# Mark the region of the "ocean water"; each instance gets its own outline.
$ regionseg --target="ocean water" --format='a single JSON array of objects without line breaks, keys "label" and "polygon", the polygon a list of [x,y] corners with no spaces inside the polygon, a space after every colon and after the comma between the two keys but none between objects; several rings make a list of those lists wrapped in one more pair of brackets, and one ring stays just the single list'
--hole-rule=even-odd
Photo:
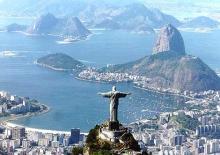
[{"label": "ocean water", "polygon": [[[118,64],[134,60],[150,54],[155,39],[155,35],[142,35],[132,34],[125,31],[93,31],[94,35],[84,41],[77,42],[70,44],[57,44],[59,38],[48,36],[41,37],[25,36],[24,34],[0,32],[0,90],[5,90],[20,96],[28,96],[48,105],[51,109],[48,113],[32,117],[16,120],[15,123],[31,127],[48,129],[65,130],[69,130],[72,128],[79,128],[86,133],[91,127],[108,119],[108,112],[109,105],[108,100],[97,95],[98,92],[103,92],[111,90],[112,84],[105,84],[82,81],[74,79],[74,76],[67,73],[54,71],[49,69],[43,68],[34,64],[36,59],[44,55],[61,52],[70,55],[79,60],[82,60],[87,65],[99,67],[109,64]],[[135,88],[130,84],[117,84],[118,89],[122,91],[127,91],[133,93],[128,97],[121,100],[119,108],[119,120],[124,123],[129,123],[139,119],[148,117],[163,111],[170,111],[184,107],[184,98],[167,95],[159,94],[142,90]],[[215,70],[220,69],[220,57],[218,39],[220,31],[215,31],[211,33],[202,33],[182,32],[188,53],[199,57]]]}]

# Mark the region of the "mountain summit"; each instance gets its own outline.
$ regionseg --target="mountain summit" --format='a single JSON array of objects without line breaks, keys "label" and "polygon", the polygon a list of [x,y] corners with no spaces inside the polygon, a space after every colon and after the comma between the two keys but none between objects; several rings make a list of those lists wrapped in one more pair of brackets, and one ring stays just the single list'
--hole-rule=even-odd
[{"label": "mountain summit", "polygon": [[183,39],[180,33],[175,27],[170,24],[168,24],[168,25],[161,29],[160,33],[159,34],[155,45],[153,49],[153,54],[158,54],[156,53],[171,51],[175,52],[179,54],[185,54],[185,47]]},{"label": "mountain summit", "polygon": [[29,33],[36,34],[42,34],[42,33],[46,34],[50,33],[52,27],[58,23],[58,19],[52,14],[48,13],[49,14],[45,14],[39,17],[28,30]]},{"label": "mountain summit", "polygon": [[70,36],[76,38],[84,38],[91,34],[91,33],[81,22],[77,17],[58,18],[57,18],[52,14],[48,13],[39,17],[28,29],[27,32],[31,34],[38,35],[42,35],[42,34],[46,35],[50,34],[60,36]]}]

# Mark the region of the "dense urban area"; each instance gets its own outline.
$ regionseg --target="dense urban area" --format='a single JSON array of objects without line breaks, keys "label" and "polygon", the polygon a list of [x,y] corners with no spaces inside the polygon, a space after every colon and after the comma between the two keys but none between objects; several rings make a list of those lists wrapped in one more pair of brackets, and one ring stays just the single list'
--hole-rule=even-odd
[{"label": "dense urban area", "polygon": [[[152,152],[152,154],[182,154],[186,155],[195,154],[214,154],[220,152],[220,148],[219,146],[220,142],[219,138],[220,126],[219,127],[220,119],[219,113],[220,105],[220,96],[218,91],[210,91],[212,90],[201,93],[192,93],[185,94],[188,98],[185,104],[187,105],[185,109],[171,112],[164,112],[154,118],[142,120],[126,125],[140,145],[142,151]],[[87,134],[80,133],[80,129],[73,129],[69,132],[28,128],[4,121],[1,123],[0,134],[0,149],[2,154],[64,154],[72,152],[73,147],[83,147],[85,144]],[[14,113],[13,107],[19,107],[22,109],[16,111],[16,113],[27,112],[27,108],[21,108],[21,107],[25,107],[24,102],[25,102],[22,98],[16,97],[5,92],[1,92],[1,113],[9,112]],[[3,107],[7,107],[12,106],[9,110]]]}]

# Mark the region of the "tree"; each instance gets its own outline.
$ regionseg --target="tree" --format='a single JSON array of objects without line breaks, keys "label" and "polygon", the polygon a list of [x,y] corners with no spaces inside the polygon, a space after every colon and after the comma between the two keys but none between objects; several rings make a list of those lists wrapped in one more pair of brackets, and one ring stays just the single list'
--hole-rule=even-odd
[{"label": "tree", "polygon": [[83,148],[81,147],[74,147],[72,151],[72,155],[83,155]]}]

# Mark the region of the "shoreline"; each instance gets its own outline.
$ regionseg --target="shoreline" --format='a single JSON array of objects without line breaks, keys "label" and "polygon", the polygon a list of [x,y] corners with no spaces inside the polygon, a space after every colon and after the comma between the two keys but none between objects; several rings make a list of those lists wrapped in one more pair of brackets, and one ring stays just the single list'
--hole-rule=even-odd
[{"label": "shoreline", "polygon": [[39,111],[33,112],[29,112],[24,114],[20,114],[14,115],[16,114],[11,114],[8,116],[4,117],[4,116],[0,118],[0,124],[5,127],[6,125],[7,127],[9,123],[12,126],[10,127],[15,126],[13,127],[18,126],[27,128],[29,128],[18,124],[17,124],[10,122],[13,121],[17,120],[21,118],[25,118],[32,117],[37,115],[41,115],[49,112],[51,108],[48,106],[44,104],[40,103],[34,103],[39,106],[40,106],[41,109]]},{"label": "shoreline", "polygon": [[52,130],[40,128],[26,127],[28,126],[20,125],[15,123],[7,122],[3,122],[1,125],[5,127],[13,128],[14,127],[24,127],[26,131],[33,132],[49,133],[56,134],[66,134],[70,135],[70,132],[68,131],[54,130]]},{"label": "shoreline", "polygon": [[[83,81],[94,83],[108,84],[112,84],[111,83],[111,80],[110,82],[100,81],[96,80],[92,80],[81,78],[78,76],[74,76],[74,78],[78,80]],[[116,82],[112,82],[113,83],[118,83]]]},{"label": "shoreline", "polygon": [[[41,115],[46,113],[50,111],[51,108],[48,106],[44,104],[39,104],[40,106],[44,106],[42,107],[45,108],[40,111],[32,113],[28,112],[30,113],[16,115],[8,116],[4,118],[3,117],[1,121],[0,119],[0,125],[6,128],[23,127],[24,127],[26,131],[31,132],[40,132],[44,134],[63,134],[70,135],[71,133],[70,131],[58,130],[53,130],[41,128],[28,127],[28,126],[17,124],[10,121],[12,121],[17,120],[21,118],[26,118],[38,115]],[[84,132],[80,134],[88,135],[88,133]]]},{"label": "shoreline", "polygon": [[40,107],[44,107],[39,111],[35,112],[30,112],[23,114],[14,115],[8,116],[4,118],[1,120],[0,121],[7,122],[16,120],[22,118],[30,117],[38,115],[44,114],[49,112],[51,108],[48,106],[44,104],[37,103],[37,105],[42,106]]},{"label": "shoreline", "polygon": [[50,69],[56,71],[66,72],[71,71],[71,70],[59,68],[56,68],[49,65],[37,62],[37,60],[35,60],[34,63],[35,64],[42,67]]},{"label": "shoreline", "polygon": [[170,92],[165,92],[153,89],[141,87],[136,85],[132,82],[118,82],[114,81],[116,82],[110,81],[108,82],[104,81],[92,80],[81,78],[77,76],[74,76],[74,78],[78,80],[83,81],[94,83],[108,84],[115,83],[132,83],[133,87],[139,89],[141,89],[145,91],[152,92],[159,94],[163,94],[175,96],[182,97],[189,99],[195,99],[195,98],[188,96],[187,96],[183,94],[174,93]]},{"label": "shoreline", "polygon": [[148,88],[141,87],[134,84],[134,86],[133,87],[138,89],[142,89],[143,90],[152,92],[160,94],[164,94],[174,96],[183,97],[189,99],[195,99],[195,98],[181,94],[169,92],[165,92],[152,89]]}]

